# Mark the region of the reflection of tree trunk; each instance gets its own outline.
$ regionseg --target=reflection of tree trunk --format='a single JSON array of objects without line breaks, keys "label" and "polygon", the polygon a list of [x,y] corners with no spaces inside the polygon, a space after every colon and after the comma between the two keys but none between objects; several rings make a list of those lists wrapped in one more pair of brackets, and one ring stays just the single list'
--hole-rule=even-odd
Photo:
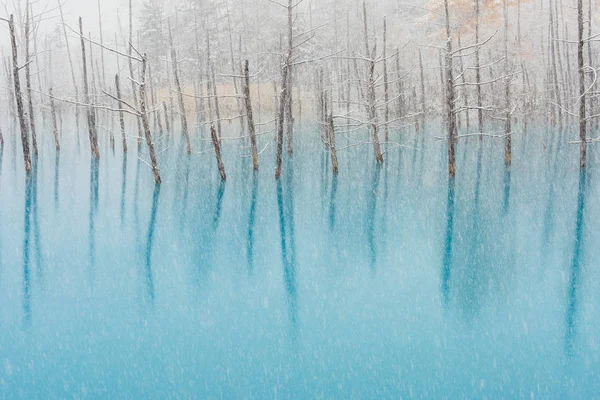
[{"label": "reflection of tree trunk", "polygon": [[217,199],[215,209],[215,213],[213,219],[213,239],[216,234],[220,222],[221,212],[222,214],[222,209],[224,194],[225,185],[222,180],[219,184],[217,195]]},{"label": "reflection of tree trunk", "polygon": [[336,212],[336,201],[337,193],[338,179],[337,175],[333,175],[332,182],[329,212],[329,226],[330,230],[333,230],[335,226]]},{"label": "reflection of tree trunk", "polygon": [[60,158],[60,152],[56,151],[55,154],[54,176],[54,196],[55,208],[58,209],[59,203],[59,180]]},{"label": "reflection of tree trunk", "polygon": [[290,166],[288,165],[285,185],[286,189],[284,194],[281,180],[277,180],[277,197],[281,242],[281,251],[283,267],[285,289],[287,296],[290,321],[293,340],[295,340],[298,320],[297,299],[296,274],[294,233],[293,208],[291,178]]},{"label": "reflection of tree trunk", "polygon": [[148,231],[145,254],[145,276],[148,297],[152,303],[155,297],[155,293],[151,263],[152,251],[154,235],[160,190],[160,184],[155,184],[153,193],[153,197],[151,215],[149,223]]},{"label": "reflection of tree trunk", "polygon": [[31,176],[27,176],[26,180],[25,195],[24,231],[23,248],[23,299],[24,319],[26,323],[29,323],[31,319],[31,295],[30,291],[31,287],[30,282],[30,234],[31,226],[32,202],[32,196],[33,184]]},{"label": "reflection of tree trunk", "polygon": [[370,267],[372,271],[375,271],[376,265],[376,259],[375,228],[375,220],[377,205],[377,196],[379,188],[381,164],[375,165],[372,179],[368,194],[367,217],[367,235],[370,260]]},{"label": "reflection of tree trunk", "polygon": [[584,218],[586,183],[586,174],[585,169],[581,169],[579,175],[579,186],[578,197],[575,232],[575,238],[572,262],[571,265],[568,295],[568,300],[566,321],[565,344],[565,349],[568,354],[572,356],[574,349],[574,345],[576,333],[576,316],[578,299],[577,299],[581,265],[581,259],[583,251]]},{"label": "reflection of tree trunk", "polygon": [[125,201],[127,174],[127,154],[125,151],[123,155],[122,173],[122,177],[121,200],[121,207],[120,212],[121,224],[122,226],[124,222],[125,210]]},{"label": "reflection of tree trunk", "polygon": [[251,202],[250,206],[248,227],[247,240],[247,247],[246,254],[248,266],[250,273],[252,273],[254,266],[254,230],[256,210],[256,203],[258,188],[258,176],[257,172],[253,172]]},{"label": "reflection of tree trunk", "polygon": [[90,193],[89,226],[89,266],[93,277],[95,266],[96,245],[95,238],[95,225],[98,205],[99,167],[98,160],[92,157],[90,161]]},{"label": "reflection of tree trunk", "polygon": [[38,188],[37,184],[38,180],[38,162],[37,157],[33,163],[32,184],[33,182],[33,197],[32,201],[33,207],[32,211],[33,213],[33,226],[34,244],[36,264],[39,274],[42,274],[43,270],[43,261],[41,244],[40,231],[39,221],[38,204]]},{"label": "reflection of tree trunk", "polygon": [[[553,218],[555,194],[555,184],[561,180],[558,179],[559,169],[559,156],[562,145],[562,141],[559,140],[557,146],[556,152],[554,152],[552,142],[548,149],[548,157],[549,161],[546,169],[546,183],[548,186],[548,201],[544,210],[544,220],[542,240],[543,247],[542,252],[542,265],[546,265],[546,261],[553,246],[551,244],[551,236],[553,229]],[[550,168],[553,155],[554,153],[553,169]]]},{"label": "reflection of tree trunk", "polygon": [[510,198],[511,176],[511,170],[509,166],[506,166],[504,170],[504,187],[503,208],[503,212],[506,216],[509,210],[510,202]]},{"label": "reflection of tree trunk", "polygon": [[453,230],[454,208],[455,182],[454,178],[449,178],[448,183],[447,211],[445,239],[444,242],[444,249],[441,284],[442,298],[444,305],[448,306],[450,298],[450,282],[452,267],[452,252]]}]

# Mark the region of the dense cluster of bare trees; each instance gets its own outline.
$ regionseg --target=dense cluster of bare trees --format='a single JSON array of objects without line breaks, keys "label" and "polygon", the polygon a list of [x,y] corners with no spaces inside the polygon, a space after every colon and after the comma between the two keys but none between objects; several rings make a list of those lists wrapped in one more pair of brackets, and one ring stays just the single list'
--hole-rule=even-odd
[{"label": "dense cluster of bare trees", "polygon": [[[56,151],[60,151],[64,116],[75,122],[76,141],[88,140],[93,159],[100,159],[100,142],[107,140],[114,150],[116,136],[121,138],[123,153],[128,151],[128,138],[134,138],[139,150],[144,140],[156,184],[162,182],[155,142],[171,135],[183,138],[188,155],[202,153],[205,142],[211,144],[222,180],[226,179],[223,143],[237,143],[248,152],[256,171],[262,151],[275,142],[275,178],[280,179],[284,157],[293,157],[295,133],[299,121],[319,126],[320,138],[331,158],[332,171],[339,173],[338,154],[346,148],[363,145],[372,147],[376,163],[384,163],[386,150],[407,146],[408,137],[423,140],[442,120],[444,128],[433,135],[447,144],[448,176],[456,174],[456,147],[462,140],[503,140],[505,166],[511,166],[513,138],[523,135],[534,119],[556,126],[562,141],[577,125],[579,136],[569,142],[580,145],[580,168],[585,169],[587,144],[600,140],[593,134],[599,114],[594,47],[599,34],[593,34],[594,4],[580,0],[572,10],[556,0],[546,0],[536,3],[433,0],[422,7],[382,1],[380,16],[369,1],[257,0],[240,2],[181,0],[169,7],[161,0],[144,1],[139,20],[135,18],[131,0],[128,4],[128,31],[120,28],[111,44],[104,40],[100,4],[98,0],[98,34],[85,33],[81,17],[75,30],[64,16],[62,3],[39,10],[28,0],[23,0],[1,20],[7,25],[11,57],[3,56],[6,96],[0,115],[6,116],[0,142],[13,132],[20,132],[25,170],[30,172],[32,155],[37,158],[39,133],[52,129]],[[536,18],[530,29],[522,30],[522,19],[532,20],[532,12],[542,12],[549,19]],[[86,139],[80,137],[81,110],[88,133]],[[417,35],[405,36],[405,25],[416,27]],[[576,38],[572,40],[568,28],[577,22]],[[113,86],[105,77],[110,70],[116,72]],[[57,52],[64,56],[61,69],[56,68]],[[131,87],[121,84],[124,73]],[[474,113],[478,124],[470,124]]]}]

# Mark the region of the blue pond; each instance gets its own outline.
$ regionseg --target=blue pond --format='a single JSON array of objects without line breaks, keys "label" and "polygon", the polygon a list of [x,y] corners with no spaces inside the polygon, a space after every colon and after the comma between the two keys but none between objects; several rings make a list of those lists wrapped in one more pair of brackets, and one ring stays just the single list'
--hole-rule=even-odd
[{"label": "blue pond", "polygon": [[221,184],[208,142],[194,138],[194,155],[186,155],[180,138],[160,137],[157,142],[164,185],[155,189],[144,145],[139,152],[132,139],[125,160],[118,142],[114,153],[103,137],[100,162],[92,162],[84,134],[78,144],[73,132],[63,132],[61,155],[55,155],[50,134],[43,134],[34,174],[24,177],[20,146],[8,132],[0,166],[0,398],[400,398],[523,398],[590,398],[600,395],[600,232],[596,225],[600,214],[598,154],[590,148],[590,167],[585,175],[578,172],[578,147],[566,143],[575,136],[531,125],[526,133],[514,138],[513,167],[505,169],[501,139],[471,139],[459,142],[457,178],[449,183],[446,170],[446,147],[432,126],[419,141],[405,133],[406,147],[388,149],[384,165],[376,166],[371,149],[338,137],[340,176],[335,178],[315,127],[298,132],[294,158],[286,157],[281,182],[273,179],[274,147],[271,139],[261,138],[261,170],[254,175],[246,148],[224,141],[227,182]]}]

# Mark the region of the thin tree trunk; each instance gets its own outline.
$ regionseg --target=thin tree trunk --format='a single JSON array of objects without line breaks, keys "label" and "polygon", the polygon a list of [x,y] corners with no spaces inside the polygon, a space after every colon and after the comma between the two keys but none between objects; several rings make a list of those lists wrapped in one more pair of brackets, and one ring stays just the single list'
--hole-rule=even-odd
[{"label": "thin tree trunk", "polygon": [[20,84],[18,59],[16,38],[15,33],[14,17],[11,13],[9,21],[9,28],[11,37],[12,53],[13,80],[17,110],[21,134],[25,170],[28,175],[31,171],[31,160],[29,144],[29,137],[28,126],[25,119],[25,115]]},{"label": "thin tree trunk", "polygon": [[579,86],[579,124],[580,146],[580,167],[582,170],[586,168],[586,155],[587,151],[586,130],[586,104],[585,85],[584,58],[583,19],[583,0],[578,0],[577,4],[578,18],[578,64]]},{"label": "thin tree trunk", "polygon": [[33,106],[33,98],[31,84],[31,78],[30,65],[31,63],[29,49],[31,25],[30,18],[30,6],[29,1],[26,2],[25,33],[24,37],[25,45],[25,74],[28,105],[29,114],[28,112],[34,157],[37,157],[38,153],[37,139],[35,121],[35,114]]},{"label": "thin tree trunk", "polygon": [[226,174],[223,162],[221,153],[220,142],[218,138],[215,130],[214,125],[211,125],[210,132],[211,130],[211,138],[213,145],[217,162],[217,164],[221,178],[224,182],[226,179]]},{"label": "thin tree trunk", "polygon": [[82,20],[80,16],[79,20],[80,36],[82,54],[83,76],[84,100],[87,105],[87,118],[91,152],[95,158],[100,158],[99,152],[97,135],[95,121],[95,112],[90,97],[87,73],[87,65],[85,49],[85,39],[83,35]]},{"label": "thin tree trunk", "polygon": [[259,170],[259,162],[257,149],[256,136],[253,114],[250,95],[249,65],[249,61],[246,59],[244,66],[244,76],[245,81],[243,85],[245,102],[248,125],[250,133],[250,139],[252,155],[253,165],[254,170]]},{"label": "thin tree trunk", "polygon": [[[132,86],[133,106],[138,109],[138,103],[136,85],[134,81],[135,77],[132,59],[133,45],[133,33],[132,0],[129,0],[129,42],[127,47],[128,49],[128,60],[129,70],[131,81]],[[137,117],[138,137],[136,140],[138,144],[138,150],[141,144],[142,132],[142,123],[140,117]]]},{"label": "thin tree trunk", "polygon": [[[233,46],[232,30],[229,10],[227,2],[226,4],[227,16],[229,35],[229,43],[230,51],[231,67],[232,79],[234,88],[234,92],[236,96],[238,95],[238,85],[237,80],[235,76],[236,75],[235,66],[238,65],[235,61]],[[244,120],[240,98],[236,97],[236,101],[237,109],[240,115],[240,122],[241,136],[245,139],[245,131]],[[241,58],[241,51],[240,56]]]},{"label": "thin tree trunk", "polygon": [[50,103],[53,132],[54,139],[55,143],[55,147],[58,152],[60,149],[60,145],[59,138],[57,121],[55,105],[52,87],[50,87],[49,90]]},{"label": "thin tree trunk", "polygon": [[[592,38],[592,9],[591,5],[593,0],[588,0],[588,16],[587,20],[588,24],[588,38]],[[588,109],[590,115],[594,115],[596,107],[595,106],[597,102],[595,97],[590,96],[588,102]],[[592,48],[591,46],[592,40],[587,40],[588,62],[591,67],[593,64]],[[594,124],[597,124],[597,118],[595,121],[591,121],[587,129],[592,129]],[[594,90],[594,88],[590,88],[590,90]],[[592,84],[592,82],[589,83]],[[593,86],[596,87],[596,85]]]},{"label": "thin tree trunk", "polygon": [[117,73],[115,76],[115,83],[117,98],[118,100],[119,116],[120,132],[121,130],[122,140],[123,152],[126,153],[127,151],[127,141],[125,129],[124,115],[122,109],[123,108],[120,85],[119,76]]},{"label": "thin tree trunk", "polygon": [[384,113],[385,135],[385,141],[389,142],[389,85],[387,65],[387,22],[384,16],[383,27],[383,68],[384,90],[384,98],[385,104]]},{"label": "thin tree trunk", "polygon": [[140,115],[149,152],[151,160],[151,165],[155,182],[157,185],[161,184],[161,180],[160,171],[157,162],[154,146],[152,139],[146,108],[146,68],[147,60],[145,52],[142,58],[141,77],[139,88],[140,102]]},{"label": "thin tree trunk", "polygon": [[369,47],[366,2],[363,1],[363,13],[364,35],[366,53],[365,57],[369,58],[368,75],[368,105],[367,105],[372,142],[376,159],[379,164],[384,162],[383,156],[381,149],[378,133],[379,125],[378,127],[376,104],[375,81],[375,47],[373,48],[372,55]]},{"label": "thin tree trunk", "polygon": [[[102,0],[98,0],[97,3],[98,11],[99,27],[101,50],[101,54],[102,76],[102,83],[101,87],[104,88],[106,87],[105,60],[104,61],[103,35],[102,22],[101,9],[100,5]],[[114,147],[114,138],[112,142],[113,144],[113,149]]]},{"label": "thin tree trunk", "polygon": [[[79,103],[78,92],[78,88],[77,81],[75,75],[74,67],[70,50],[68,37],[66,30],[66,25],[64,21],[64,17],[62,8],[62,4],[61,0],[57,0],[60,13],[63,34],[69,63],[72,81],[75,94],[76,103]],[[77,137],[79,141],[80,130],[79,132],[79,104],[75,104],[75,111],[76,125]]]},{"label": "thin tree trunk", "polygon": [[166,103],[164,100],[162,103],[163,107],[165,123],[166,130],[167,132],[171,132],[170,120],[168,112],[168,108]]},{"label": "thin tree trunk", "polygon": [[453,78],[452,49],[452,44],[450,18],[448,0],[444,0],[444,4],[446,25],[446,54],[445,58],[446,78],[446,97],[447,119],[448,151],[448,169],[450,178],[454,178],[456,173],[455,156],[455,137],[456,131],[454,110],[455,98]]},{"label": "thin tree trunk", "polygon": [[285,102],[286,110],[287,123],[288,153],[291,157],[293,153],[293,141],[294,121],[292,105],[293,105],[292,86],[293,80],[291,60],[292,60],[293,46],[293,0],[288,0],[288,8],[287,6],[288,14],[288,53],[286,63],[287,72],[286,76],[287,78],[284,84],[287,85]]},{"label": "thin tree trunk", "polygon": [[504,39],[504,51],[505,63],[504,67],[505,79],[505,121],[504,138],[505,156],[504,154],[505,163],[508,167],[511,163],[512,155],[512,139],[511,141],[512,133],[511,120],[512,116],[511,103],[511,94],[510,87],[511,83],[510,72],[510,64],[508,50],[508,9],[507,0],[503,0],[504,10],[504,28],[505,32]]},{"label": "thin tree trunk", "polygon": [[[466,129],[469,130],[470,126],[469,113],[468,96],[467,87],[465,84],[466,80],[463,59],[462,54],[459,54],[459,64],[461,75],[461,81],[463,85],[462,96],[463,94],[463,102],[465,109]],[[458,45],[460,49],[462,46],[461,41],[460,28],[458,31]],[[460,117],[459,120],[460,122]]]},{"label": "thin tree trunk", "polygon": [[219,141],[223,140],[222,139],[222,127],[220,113],[220,109],[217,89],[214,69],[214,65],[211,64],[211,73],[213,90],[215,111],[217,126],[217,130]]},{"label": "thin tree trunk", "polygon": [[276,162],[276,166],[275,177],[278,181],[281,176],[282,162],[283,142],[284,124],[284,120],[285,106],[287,94],[287,88],[286,83],[288,70],[287,65],[283,65],[282,87],[281,94],[280,98],[278,102],[279,110],[279,114],[277,117],[278,122],[277,125],[277,139]]},{"label": "thin tree trunk", "polygon": [[421,102],[420,106],[421,118],[421,129],[424,129],[426,117],[425,88],[424,75],[424,71],[421,51],[419,48],[419,55],[420,77],[420,83],[421,97],[420,102]]},{"label": "thin tree trunk", "polygon": [[484,127],[483,120],[483,113],[482,94],[481,79],[480,56],[479,36],[480,20],[480,0],[475,0],[476,10],[475,42],[476,43],[475,54],[475,64],[476,80],[477,102],[478,123],[479,139],[482,140]]},{"label": "thin tree trunk", "polygon": [[557,49],[555,37],[553,10],[552,4],[549,5],[550,12],[549,16],[550,20],[549,27],[551,38],[550,42],[551,52],[550,51],[552,62],[552,76],[554,85],[556,104],[557,102],[557,112],[559,124],[559,131],[562,131],[563,126],[562,119],[562,107],[560,87],[560,83],[558,78],[557,59],[560,59]]},{"label": "thin tree trunk", "polygon": [[329,118],[328,125],[328,139],[331,156],[332,170],[333,174],[337,175],[339,171],[338,164],[335,136],[335,130],[334,123],[333,114],[330,114],[328,120]]},{"label": "thin tree trunk", "polygon": [[169,35],[171,51],[171,55],[173,74],[178,97],[180,111],[181,125],[182,130],[185,136],[187,153],[190,154],[191,150],[190,138],[188,129],[186,113],[181,86],[179,78],[177,58],[176,50],[175,50],[172,37],[170,23],[169,24]]}]

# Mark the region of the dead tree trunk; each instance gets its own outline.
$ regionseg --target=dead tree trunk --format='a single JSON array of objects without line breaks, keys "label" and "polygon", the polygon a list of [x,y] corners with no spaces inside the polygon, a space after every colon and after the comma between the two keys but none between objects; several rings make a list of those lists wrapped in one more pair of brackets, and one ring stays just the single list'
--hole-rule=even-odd
[{"label": "dead tree trunk", "polygon": [[21,90],[19,72],[17,47],[14,21],[14,17],[11,13],[9,21],[9,27],[11,38],[12,52],[13,82],[19,122],[21,133],[21,138],[23,151],[25,171],[28,175],[31,171],[31,160],[29,144],[29,136],[28,127],[26,122]]},{"label": "dead tree trunk", "polygon": [[293,81],[292,76],[292,55],[294,47],[293,46],[293,0],[288,0],[287,14],[288,18],[288,53],[286,62],[287,74],[287,80],[283,83],[287,86],[285,102],[287,119],[287,121],[288,154],[291,156],[293,153],[293,141],[294,121],[292,105],[293,105],[292,86]]},{"label": "dead tree trunk", "polygon": [[161,184],[161,180],[160,171],[157,162],[154,146],[152,139],[146,108],[146,76],[147,58],[145,52],[142,58],[141,76],[139,88],[140,102],[140,115],[151,160],[151,165],[156,185]]},{"label": "dead tree trunk", "polygon": [[584,61],[584,57],[583,53],[584,49],[583,28],[583,0],[578,0],[577,6],[578,18],[578,64],[579,86],[579,124],[580,146],[580,167],[582,170],[586,168],[586,154],[587,150],[586,131],[586,101],[585,84]]},{"label": "dead tree trunk", "polygon": [[249,62],[250,61],[246,60],[244,66],[244,82],[243,86],[246,112],[250,136],[251,149],[252,153],[253,166],[254,170],[258,170],[259,168],[258,152],[257,151],[256,134],[252,108],[250,94],[249,65]]},{"label": "dead tree trunk", "polygon": [[420,85],[421,97],[420,101],[421,123],[421,128],[424,129],[426,117],[426,111],[425,94],[424,71],[421,51],[419,48],[419,55],[420,77]]},{"label": "dead tree trunk", "polygon": [[455,108],[455,98],[453,77],[452,48],[452,43],[450,19],[448,0],[444,0],[445,17],[446,27],[446,54],[445,58],[446,80],[446,103],[447,119],[448,151],[448,170],[450,178],[454,178],[456,173],[455,156],[455,136],[456,132],[454,106]]},{"label": "dead tree trunk", "polygon": [[218,138],[215,130],[214,125],[211,125],[211,138],[215,152],[217,164],[221,178],[224,182],[226,179],[226,174],[223,162],[221,153],[220,142]]},{"label": "dead tree trunk", "polygon": [[122,137],[123,152],[126,153],[127,151],[127,142],[125,128],[124,116],[122,108],[123,107],[121,93],[119,78],[119,74],[115,74],[115,81],[116,93],[118,101],[119,115],[119,119],[120,129]]},{"label": "dead tree trunk", "polygon": [[552,73],[552,80],[554,84],[554,95],[556,102],[556,112],[558,116],[559,126],[559,131],[562,131],[563,126],[562,119],[562,115],[560,85],[558,77],[557,62],[557,56],[555,34],[554,25],[553,8],[551,3],[550,6],[549,22],[550,44],[551,69]]},{"label": "dead tree trunk", "polygon": [[383,156],[381,149],[378,133],[378,127],[376,104],[375,81],[375,65],[376,49],[375,45],[372,52],[370,48],[368,37],[368,27],[367,20],[366,3],[363,1],[363,13],[364,37],[366,54],[365,55],[368,59],[368,85],[367,89],[368,95],[367,103],[368,101],[367,109],[369,121],[370,131],[375,157],[378,163],[383,163]]},{"label": "dead tree trunk", "polygon": [[[406,101],[406,97],[404,91],[405,91],[402,74],[402,70],[400,66],[400,53],[398,48],[396,51],[395,63],[396,65],[397,91],[398,96],[397,103],[397,118],[401,118],[405,115]],[[417,131],[418,129],[418,121],[417,123]]]},{"label": "dead tree trunk", "polygon": [[335,130],[334,123],[333,114],[330,114],[328,120],[329,118],[328,125],[328,139],[331,156],[332,170],[333,174],[337,175],[339,171],[338,164],[335,136]]},{"label": "dead tree trunk", "polygon": [[[236,72],[235,67],[237,63],[235,61],[233,46],[233,39],[229,8],[226,2],[227,13],[227,17],[229,34],[229,41],[231,64],[231,68],[232,78],[234,90],[234,94],[237,96],[239,92],[238,91],[238,83],[236,77],[235,78]],[[244,120],[240,98],[236,97],[236,101],[237,109],[240,115],[240,122],[241,136],[245,139],[245,131]],[[240,58],[241,56],[241,41],[240,43]]]},{"label": "dead tree trunk", "polygon": [[[133,49],[133,33],[132,0],[129,0],[129,42],[127,47],[128,49],[128,64],[132,87],[133,107],[138,108],[138,103],[136,85],[134,81],[135,77],[133,65],[132,53]],[[138,144],[138,150],[141,143],[142,133],[142,125],[140,117],[136,117],[138,130],[138,136],[136,140]]]},{"label": "dead tree trunk", "polygon": [[512,155],[512,141],[511,139],[512,135],[511,120],[512,116],[511,103],[511,96],[510,87],[511,83],[510,72],[510,64],[508,50],[508,9],[507,0],[504,0],[504,27],[505,31],[504,40],[504,48],[505,66],[504,70],[505,76],[505,127],[504,131],[505,163],[508,167],[511,163]]},{"label": "dead tree trunk", "polygon": [[288,70],[287,65],[283,65],[282,87],[281,94],[280,98],[278,102],[279,110],[279,114],[277,117],[278,122],[277,125],[277,140],[276,161],[276,165],[275,178],[280,179],[281,175],[282,163],[283,141],[284,126],[284,122],[285,106],[287,94],[287,88],[286,83]]},{"label": "dead tree trunk", "polygon": [[167,132],[171,132],[170,120],[169,118],[168,109],[167,105],[165,101],[162,102],[163,107],[165,123],[166,130]]},{"label": "dead tree trunk", "polygon": [[215,110],[217,126],[217,130],[219,141],[222,140],[222,127],[220,113],[220,109],[217,89],[214,69],[214,65],[212,63],[211,66],[211,72],[213,92]]},{"label": "dead tree trunk", "polygon": [[[101,4],[100,0],[97,1],[98,15],[99,25],[100,43],[101,47],[100,51],[101,53],[102,79],[102,83],[101,87],[104,88],[106,87],[106,79],[105,68],[104,51],[103,32],[102,25]],[[114,147],[114,137],[111,142],[113,149]]]},{"label": "dead tree trunk", "polygon": [[476,47],[475,50],[475,65],[476,81],[477,101],[478,121],[479,139],[482,140],[483,136],[483,128],[484,130],[483,117],[482,90],[481,83],[480,58],[479,34],[480,6],[480,0],[475,0],[476,10],[475,40]]},{"label": "dead tree trunk", "polygon": [[37,137],[36,133],[35,118],[35,114],[33,106],[33,100],[31,82],[31,77],[30,66],[31,62],[29,49],[30,37],[30,6],[29,1],[26,2],[25,33],[24,37],[25,45],[25,74],[28,105],[28,112],[30,129],[34,156],[38,155]]},{"label": "dead tree trunk", "polygon": [[83,76],[84,100],[87,105],[87,118],[91,152],[95,158],[100,158],[99,152],[95,119],[95,111],[90,98],[87,73],[87,65],[85,47],[85,39],[83,35],[82,20],[80,16],[79,20],[80,36],[82,54]]},{"label": "dead tree trunk", "polygon": [[[465,76],[465,72],[462,54],[459,54],[459,64],[461,76],[461,80],[463,87],[462,91],[463,99],[464,110],[465,114],[466,126],[467,132],[470,127],[469,112],[468,97],[467,87],[465,84],[466,80]],[[458,31],[458,48],[462,48],[461,41],[460,28]],[[459,124],[461,119],[459,117]]]},{"label": "dead tree trunk", "polygon": [[386,19],[384,16],[383,29],[383,68],[384,90],[384,99],[385,103],[384,110],[385,137],[385,141],[389,143],[389,125],[388,127],[389,119],[389,85],[387,65],[387,24]]},{"label": "dead tree trunk", "polygon": [[54,100],[52,87],[50,87],[49,90],[50,103],[53,134],[55,143],[55,147],[58,152],[60,149],[60,145],[58,131],[58,126],[57,121],[55,104]]},{"label": "dead tree trunk", "polygon": [[[588,15],[587,19],[588,27],[588,33],[587,31],[588,38],[592,38],[592,8],[591,3],[592,5],[592,0],[588,0]],[[594,96],[590,96],[588,102],[588,106],[589,114],[593,116],[596,108],[595,105],[597,101]],[[591,67],[593,64],[593,58],[592,53],[591,40],[587,40],[588,63]],[[589,129],[593,129],[597,122],[597,118],[596,121],[590,121],[590,124],[588,125]],[[591,80],[590,84],[595,86]],[[590,88],[591,91],[594,88]]]},{"label": "dead tree trunk", "polygon": [[179,78],[177,58],[176,50],[175,50],[172,37],[170,23],[169,24],[169,35],[171,51],[171,55],[173,74],[175,82],[178,98],[180,110],[181,126],[183,132],[185,136],[187,153],[190,154],[191,152],[191,147],[186,114],[185,105],[182,92]]}]

